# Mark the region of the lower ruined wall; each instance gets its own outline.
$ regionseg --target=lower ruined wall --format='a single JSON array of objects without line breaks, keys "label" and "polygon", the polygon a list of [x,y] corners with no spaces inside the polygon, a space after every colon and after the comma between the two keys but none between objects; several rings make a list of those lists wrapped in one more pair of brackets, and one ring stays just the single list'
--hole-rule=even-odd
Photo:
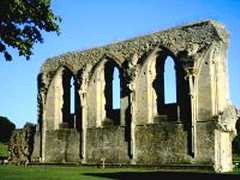
[{"label": "lower ruined wall", "polygon": [[171,123],[167,122],[157,124],[139,125],[135,127],[136,152],[135,162],[138,164],[156,165],[183,163],[190,161],[187,156],[187,133],[183,129],[182,125],[180,124]]},{"label": "lower ruined wall", "polygon": [[40,155],[41,151],[41,132],[37,130],[34,135],[34,139],[33,150],[31,158],[32,163],[33,162],[40,162],[41,158],[40,160],[41,154]]},{"label": "lower ruined wall", "polygon": [[183,125],[171,122],[162,122],[158,124],[139,125],[135,127],[136,154],[135,157],[136,164],[153,165],[159,165],[190,164],[197,165],[201,164],[205,164],[209,166],[213,166],[214,160],[214,136],[213,123],[208,122],[206,123],[197,123],[197,139],[196,137],[197,144],[197,151],[194,157],[189,155],[189,136]]},{"label": "lower ruined wall", "polygon": [[[174,122],[166,122],[156,123],[158,124],[137,125],[135,128],[135,146],[134,163],[138,165],[152,165],[197,164],[195,165],[204,164],[212,167],[214,163],[214,148],[215,146],[214,123],[210,121],[202,122],[197,123],[197,135],[196,139],[197,143],[197,151],[194,158],[189,155],[189,139],[186,128],[181,124]],[[86,150],[84,163],[89,164],[101,164],[104,157],[105,163],[112,164],[130,164],[132,161],[129,156],[129,145],[126,139],[125,127],[121,126],[105,126],[107,127],[95,128],[88,128],[86,131]],[[63,129],[59,130],[46,131],[46,140],[45,162],[80,162],[80,136],[78,131],[73,129]]]},{"label": "lower ruined wall", "polygon": [[125,139],[125,127],[115,126],[108,126],[110,127],[96,128],[89,128],[87,129],[86,146],[86,163],[95,164],[99,164],[102,162],[102,158],[105,158],[105,163],[116,164],[129,162],[128,149],[127,142]]},{"label": "lower ruined wall", "polygon": [[[131,164],[151,166],[154,165],[160,166],[191,165],[195,166],[202,165],[213,168],[219,172],[232,171],[231,144],[231,138],[229,133],[216,130],[216,125],[214,121],[203,121],[197,122],[196,129],[197,129],[196,140],[197,144],[195,157],[189,156],[189,135],[186,128],[183,124],[179,124],[174,122],[163,121],[155,124],[137,125],[135,128],[135,148],[133,159],[129,157],[130,145],[126,138],[126,127],[122,126],[107,126],[99,128],[90,128],[86,129],[86,149],[84,163],[82,164],[102,164],[103,158],[106,164],[114,165],[121,164]],[[46,131],[45,162],[50,163],[81,162],[80,155],[80,133],[75,129],[62,129],[58,130]],[[41,154],[40,133],[39,131],[34,131],[34,144],[31,159],[32,162],[40,160],[39,155]],[[20,147],[14,140],[25,131],[22,130],[12,137],[12,152],[16,152],[15,144]],[[12,161],[22,161],[21,155],[12,153]],[[26,136],[21,136],[21,139]]]},{"label": "lower ruined wall", "polygon": [[215,144],[215,133],[214,135],[215,124],[213,121],[209,121],[201,122],[201,121],[197,123],[197,132],[196,136],[197,146],[197,154],[195,160],[197,163],[213,165],[214,163],[214,154],[215,148],[214,150]]},{"label": "lower ruined wall", "polygon": [[46,133],[46,141],[45,148],[46,146],[45,153],[45,162],[55,162],[59,163],[64,162],[79,162],[80,160],[80,151],[79,153],[80,145],[80,137],[79,132],[75,129],[62,129],[58,130],[54,130],[48,131]]}]

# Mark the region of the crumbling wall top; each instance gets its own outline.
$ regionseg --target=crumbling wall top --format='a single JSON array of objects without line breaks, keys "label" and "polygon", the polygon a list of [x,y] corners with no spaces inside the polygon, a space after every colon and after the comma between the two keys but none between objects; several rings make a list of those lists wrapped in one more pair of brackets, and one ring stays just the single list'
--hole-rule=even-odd
[{"label": "crumbling wall top", "polygon": [[119,62],[120,64],[132,57],[135,53],[140,58],[144,55],[150,51],[155,49],[156,47],[163,48],[171,52],[173,56],[178,57],[181,52],[186,52],[190,56],[194,56],[206,49],[215,42],[220,42],[227,43],[228,39],[228,34],[225,29],[223,25],[215,21],[211,20],[207,20],[183,26],[179,26],[171,29],[160,32],[156,32],[151,34],[135,38],[128,40],[115,43],[101,47],[99,47],[82,51],[76,51],[67,53],[62,55],[47,59],[45,63],[42,65],[40,74],[44,74],[53,73],[61,66],[65,66],[75,73],[87,64],[96,64],[100,60],[105,57],[111,58]]}]

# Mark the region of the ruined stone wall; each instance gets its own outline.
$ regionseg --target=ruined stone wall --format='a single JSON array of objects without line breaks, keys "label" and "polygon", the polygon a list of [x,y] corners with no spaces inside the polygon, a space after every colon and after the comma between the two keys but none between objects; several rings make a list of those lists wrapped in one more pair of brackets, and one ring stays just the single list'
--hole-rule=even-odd
[{"label": "ruined stone wall", "polygon": [[[212,166],[217,171],[228,171],[232,170],[230,151],[234,128],[220,128],[228,116],[222,114],[231,114],[230,124],[234,124],[236,120],[236,114],[227,108],[232,106],[229,101],[226,54],[228,39],[228,35],[223,26],[215,21],[204,21],[193,24],[178,27],[106,46],[79,52],[73,52],[49,59],[43,64],[39,77],[39,120],[41,149],[40,154],[42,162],[79,162],[83,164],[99,164],[103,159],[110,164],[173,165],[187,164]],[[175,103],[170,104],[164,103],[164,64],[167,57],[171,57],[175,63],[176,83],[176,91],[177,99]],[[112,102],[110,92],[113,67],[119,68],[121,85],[121,101],[120,110],[111,110]],[[66,91],[64,76],[64,71],[69,71],[76,81],[74,85],[76,92],[77,105],[72,115],[65,101]],[[227,147],[220,145],[225,143]],[[68,124],[73,124],[72,128]]]},{"label": "ruined stone wall", "polygon": [[60,129],[58,130],[50,130],[46,132],[47,141],[46,142],[45,147],[47,147],[45,150],[45,162],[56,162],[60,163],[71,162],[79,162],[80,160],[80,136],[76,129]]},{"label": "ruined stone wall", "polygon": [[[9,155],[8,159],[11,163],[18,164],[27,164],[32,161],[32,155],[34,148],[34,136],[36,132],[36,127],[32,124],[28,123],[21,129],[14,130],[14,131],[10,139],[9,146]],[[38,143],[37,141],[36,144]]]},{"label": "ruined stone wall", "polygon": [[100,164],[102,163],[102,159],[105,159],[105,163],[112,164],[125,164],[129,163],[128,149],[126,140],[125,139],[125,129],[122,127],[116,127],[107,126],[109,127],[97,128],[91,128],[87,129],[87,140],[86,145],[87,149],[86,156],[86,163],[95,164]]}]

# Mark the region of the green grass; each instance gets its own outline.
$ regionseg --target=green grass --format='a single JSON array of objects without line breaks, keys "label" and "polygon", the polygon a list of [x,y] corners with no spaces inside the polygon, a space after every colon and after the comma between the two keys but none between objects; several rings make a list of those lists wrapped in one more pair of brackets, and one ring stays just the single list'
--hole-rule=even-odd
[{"label": "green grass", "polygon": [[8,145],[6,145],[0,142],[0,157],[4,157],[3,156],[5,157],[8,156]]},{"label": "green grass", "polygon": [[[45,165],[39,166],[30,166],[26,167],[20,166],[6,165],[8,166],[0,166],[0,179],[3,180],[74,180],[78,179],[83,180],[108,179],[112,179],[110,178],[104,177],[105,172],[106,173],[112,173],[131,172],[136,171],[136,170],[129,168],[105,168],[105,169],[94,167],[80,167],[48,166],[43,166]],[[144,170],[138,169],[137,171],[142,172],[144,172]],[[103,174],[102,178],[101,174]]]},{"label": "green grass", "polygon": [[52,166],[38,165],[25,167],[19,166],[7,165],[9,166],[0,166],[0,179],[3,180],[81,180],[112,179],[140,179],[148,179],[146,180],[155,179],[167,179],[171,178],[176,179],[195,179],[200,177],[201,179],[217,176],[236,176],[236,174],[240,174],[240,171],[225,175],[199,171],[195,172],[189,171],[182,172],[182,170],[177,171],[173,172],[165,171],[157,171],[153,169],[133,168],[107,168],[103,169],[95,167],[84,167],[78,166],[74,167],[58,166]]}]

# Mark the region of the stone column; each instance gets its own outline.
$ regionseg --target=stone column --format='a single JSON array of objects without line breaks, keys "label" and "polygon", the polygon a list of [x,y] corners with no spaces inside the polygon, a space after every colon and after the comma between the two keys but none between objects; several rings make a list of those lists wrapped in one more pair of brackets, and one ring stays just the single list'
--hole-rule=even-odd
[{"label": "stone column", "polygon": [[130,156],[133,160],[132,164],[133,163],[136,163],[134,162],[135,152],[135,121],[134,123],[135,119],[135,84],[134,82],[130,82],[128,87],[130,91],[129,98],[129,102],[131,118],[130,129],[130,134],[131,132],[130,139],[131,137],[130,142]]},{"label": "stone column", "polygon": [[87,99],[86,101],[87,94],[87,90],[89,79],[89,73],[91,69],[92,68],[88,65],[86,65],[83,69],[80,75],[79,81],[80,80],[79,84],[80,86],[78,91],[79,93],[81,110],[81,122],[82,122],[80,130],[80,136],[81,140],[80,145],[80,156],[82,159],[82,163],[86,163],[86,140],[87,122]]},{"label": "stone column", "polygon": [[38,106],[37,105],[38,111],[38,125],[39,129],[38,129],[40,137],[39,140],[39,161],[42,162],[43,152],[43,137],[44,131],[43,127],[44,119],[44,110],[43,110],[46,99],[46,93],[47,93],[44,82],[43,81],[43,76],[44,75],[40,74],[38,76],[38,94],[37,98]]},{"label": "stone column", "polygon": [[80,134],[80,139],[81,137],[80,146],[80,156],[84,161],[85,159],[85,148],[86,150],[85,146],[86,142],[85,143],[86,139],[86,118],[87,120],[86,116],[87,112],[86,101],[86,92],[84,91],[79,90],[80,98],[81,105],[80,105],[82,110],[81,117],[82,125],[81,123]]},{"label": "stone column", "polygon": [[191,147],[190,152],[193,157],[196,155],[196,143],[197,145],[196,138],[196,102],[196,83],[195,81],[197,73],[197,69],[194,68],[189,66],[184,68],[186,73],[186,74],[185,78],[187,79],[189,87],[190,106],[191,114]]},{"label": "stone column", "polygon": [[46,105],[47,91],[43,84],[39,90],[39,95],[40,101],[39,101],[41,104],[41,112],[42,110],[41,119],[41,137],[40,142],[41,140],[40,145],[41,143],[40,152],[40,160],[39,160],[41,163],[45,162],[45,152],[46,136],[46,132],[47,128],[46,123]]},{"label": "stone column", "polygon": [[129,142],[130,149],[129,147],[130,152],[130,156],[132,160],[132,164],[135,164],[135,126],[135,111],[136,91],[136,83],[137,69],[137,65],[138,57],[135,53],[132,58],[128,63],[128,66],[126,74],[127,78],[127,87],[130,93],[129,94],[129,105],[131,118],[130,129],[130,144]]},{"label": "stone column", "polygon": [[229,172],[233,170],[232,157],[232,142],[234,138],[237,134],[236,126],[236,122],[237,122],[239,117],[239,113],[235,106],[228,104],[228,106],[221,112],[212,119],[216,122],[215,131],[215,163],[214,165],[215,171],[220,172]]}]

